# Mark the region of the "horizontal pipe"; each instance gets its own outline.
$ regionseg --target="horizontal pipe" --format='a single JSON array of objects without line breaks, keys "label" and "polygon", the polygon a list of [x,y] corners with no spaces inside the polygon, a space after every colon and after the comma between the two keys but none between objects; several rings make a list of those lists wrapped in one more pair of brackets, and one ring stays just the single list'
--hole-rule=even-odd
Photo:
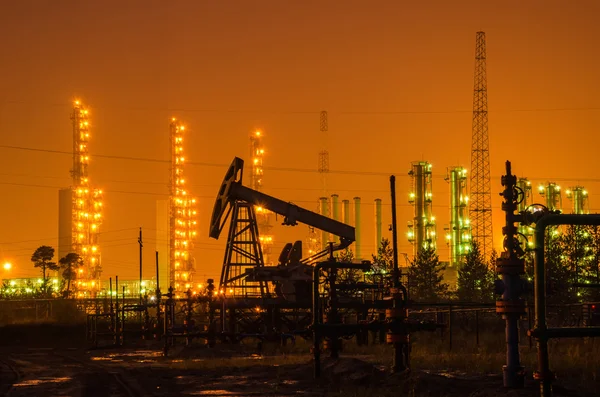
[{"label": "horizontal pipe", "polygon": [[589,288],[600,288],[600,284],[596,284],[580,283],[574,283],[570,285],[574,287]]},{"label": "horizontal pipe", "polygon": [[563,327],[561,328],[548,328],[544,331],[542,336],[542,330],[538,329],[534,329],[529,332],[529,335],[536,338],[544,336],[549,339],[556,338],[571,338],[594,337],[600,337],[600,327]]},{"label": "horizontal pipe", "polygon": [[[535,221],[534,242],[535,246],[534,271],[535,307],[535,334],[537,339],[538,359],[538,371],[537,375],[540,379],[540,397],[550,397],[552,393],[551,389],[552,375],[549,365],[548,339],[550,330],[547,326],[546,317],[546,272],[544,260],[545,240],[545,231],[548,226],[565,225],[600,225],[600,215],[566,214],[545,214]],[[583,331],[568,331],[568,330],[557,332],[559,329],[551,329],[555,336],[561,334],[565,337],[585,336]],[[591,336],[599,336],[593,330]]]},{"label": "horizontal pipe", "polygon": [[600,215],[561,214],[547,214],[536,221],[535,232],[535,278],[534,282],[535,286],[535,327],[541,329],[547,329],[546,318],[546,276],[544,258],[545,231],[548,226],[563,225],[600,225]]}]

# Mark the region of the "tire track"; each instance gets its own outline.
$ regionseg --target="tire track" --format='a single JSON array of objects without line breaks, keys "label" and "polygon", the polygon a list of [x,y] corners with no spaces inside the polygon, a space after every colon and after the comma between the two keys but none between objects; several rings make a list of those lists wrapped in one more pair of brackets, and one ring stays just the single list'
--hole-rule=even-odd
[{"label": "tire track", "polygon": [[[2,381],[0,385],[0,395],[4,396],[9,397],[14,389],[14,385],[18,383],[24,375],[20,371],[17,366],[13,364],[10,355],[0,360],[0,364],[3,368],[2,373]],[[13,378],[9,380],[5,378],[5,374],[11,374],[8,376]]]}]

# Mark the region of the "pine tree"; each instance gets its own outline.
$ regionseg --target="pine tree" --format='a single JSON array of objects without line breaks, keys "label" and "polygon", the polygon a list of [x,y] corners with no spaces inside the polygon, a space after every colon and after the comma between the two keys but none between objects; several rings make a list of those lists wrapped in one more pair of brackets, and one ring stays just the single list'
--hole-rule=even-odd
[{"label": "pine tree", "polygon": [[544,261],[546,272],[546,290],[549,303],[570,303],[576,301],[575,291],[570,285],[573,279],[573,275],[567,264],[567,257],[564,252],[566,242],[570,239],[559,233],[557,228],[553,228],[548,230],[545,238]]},{"label": "pine tree", "polygon": [[570,302],[582,301],[590,291],[589,289],[569,286],[574,283],[585,283],[592,258],[591,253],[593,242],[589,226],[569,225],[561,236],[562,242],[561,246],[564,257],[562,259],[568,273],[567,278],[567,282],[571,295]]},{"label": "pine tree", "polygon": [[[586,278],[585,282],[595,284],[600,284],[600,227],[594,226],[590,227],[591,241],[590,259],[588,263]],[[592,301],[600,301],[600,288],[592,288],[594,289],[589,289],[586,298]]]},{"label": "pine tree", "polygon": [[420,251],[410,264],[409,271],[409,277],[410,295],[418,300],[425,301],[436,301],[446,294],[448,289],[448,284],[443,282],[443,272],[446,266],[439,261],[439,257],[434,248],[428,247]]},{"label": "pine tree", "polygon": [[[338,272],[338,283],[354,283],[359,281],[361,277],[361,272],[356,269],[339,269]],[[354,253],[347,248],[337,255],[337,260],[342,263],[352,263],[354,259]]]},{"label": "pine tree", "polygon": [[[469,302],[488,302],[492,300],[493,294],[493,285],[494,275],[480,250],[478,242],[473,240],[470,248],[458,270],[458,287],[457,291],[459,300]],[[493,255],[490,260],[494,260]]]},{"label": "pine tree", "polygon": [[384,274],[392,271],[393,267],[393,248],[389,240],[383,237],[378,249],[377,255],[372,255],[372,260],[374,272]]},{"label": "pine tree", "polygon": [[383,237],[378,249],[377,255],[372,255],[372,271],[368,273],[366,278],[369,282],[376,283],[382,283],[387,275],[391,273],[393,269],[393,248],[389,240]]}]

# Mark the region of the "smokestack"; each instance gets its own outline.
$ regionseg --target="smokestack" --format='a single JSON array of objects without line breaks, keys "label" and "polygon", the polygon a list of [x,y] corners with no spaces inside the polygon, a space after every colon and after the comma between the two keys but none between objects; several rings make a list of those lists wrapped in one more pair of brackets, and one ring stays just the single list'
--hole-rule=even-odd
[{"label": "smokestack", "polygon": [[[319,199],[320,203],[320,214],[324,216],[329,217],[329,214],[328,201],[327,197],[322,197]],[[323,250],[327,249],[327,244],[329,240],[329,237],[327,232],[323,231],[321,231],[321,250]]]},{"label": "smokestack", "polygon": [[376,241],[375,248],[375,253],[376,255],[381,244],[382,238],[382,201],[379,197],[373,201],[375,201],[375,237]]},{"label": "smokestack", "polygon": [[350,225],[350,205],[349,200],[342,200],[342,219],[344,224]]},{"label": "smokestack", "polygon": [[354,256],[356,260],[361,260],[361,252],[360,248],[361,242],[361,236],[360,229],[361,231],[360,210],[361,201],[360,197],[354,197],[354,204],[355,226],[355,251]]},{"label": "smokestack", "polygon": [[[339,197],[336,193],[331,195],[331,199],[332,219],[338,221],[339,221]],[[333,236],[333,239],[336,244],[340,243],[339,242],[339,237],[337,236]]]}]

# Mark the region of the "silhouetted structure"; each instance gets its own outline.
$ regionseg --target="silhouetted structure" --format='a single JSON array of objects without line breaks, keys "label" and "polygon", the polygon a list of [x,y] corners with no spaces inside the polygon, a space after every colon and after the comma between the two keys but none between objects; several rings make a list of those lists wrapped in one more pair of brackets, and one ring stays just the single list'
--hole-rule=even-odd
[{"label": "silhouetted structure", "polygon": [[488,123],[487,83],[486,68],[486,55],[485,32],[477,32],[476,39],[476,50],[473,107],[472,140],[471,168],[472,172],[470,180],[470,206],[469,210],[472,230],[472,237],[479,242],[482,254],[487,258],[493,250],[493,238],[490,169]]}]

